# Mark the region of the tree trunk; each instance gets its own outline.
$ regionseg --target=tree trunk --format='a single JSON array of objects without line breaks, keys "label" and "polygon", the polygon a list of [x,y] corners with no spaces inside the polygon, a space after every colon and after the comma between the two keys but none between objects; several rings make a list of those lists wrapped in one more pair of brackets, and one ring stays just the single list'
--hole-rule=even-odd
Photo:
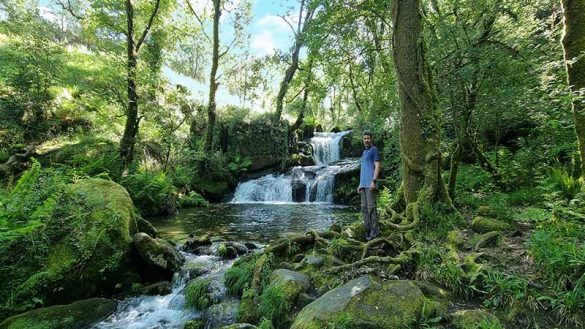
[{"label": "tree trunk", "polygon": [[562,42],[567,73],[570,90],[573,97],[572,106],[581,164],[581,174],[585,173],[585,106],[584,102],[585,80],[585,0],[561,0],[563,10],[564,22],[564,30]]},{"label": "tree trunk", "polygon": [[[291,63],[287,69],[284,77],[281,82],[276,101],[276,110],[273,124],[278,125],[282,116],[284,99],[294,76],[298,68],[299,56],[299,52],[304,43],[303,35],[306,30],[309,21],[312,17],[315,10],[308,7],[303,21],[300,20],[305,6],[305,0],[302,0],[300,9],[298,26],[295,37],[295,41],[291,55]],[[301,28],[301,24],[303,24],[302,30]]]},{"label": "tree trunk", "polygon": [[440,129],[436,100],[433,92],[430,71],[425,60],[420,7],[420,0],[395,0],[393,11],[394,30],[393,37],[393,51],[398,80],[400,103],[400,141],[403,163],[403,171],[402,188],[407,205],[419,201],[428,202],[441,201],[452,207],[452,203],[441,176]]},{"label": "tree trunk", "polygon": [[221,14],[220,0],[213,0],[214,9],[213,26],[213,43],[212,66],[210,76],[210,85],[209,98],[207,110],[208,121],[204,147],[205,151],[209,152],[213,150],[213,139],[216,121],[216,105],[215,98],[219,83],[218,85],[216,78],[218,68],[219,56],[219,22]]},{"label": "tree trunk", "polygon": [[312,75],[311,73],[313,64],[313,60],[312,57],[309,61],[307,70],[307,75],[304,82],[304,87],[302,104],[297,118],[293,125],[291,126],[290,131],[291,134],[301,126],[303,122],[308,101],[309,91],[309,85],[311,81]]},{"label": "tree trunk", "polygon": [[135,141],[138,133],[139,123],[140,119],[138,115],[138,97],[136,84],[137,54],[147,35],[152,25],[160,5],[160,0],[156,1],[155,6],[152,12],[145,28],[137,42],[134,39],[134,9],[131,0],[126,0],[127,29],[126,33],[127,49],[127,86],[128,100],[126,112],[126,120],[125,129],[120,144],[120,152],[122,169],[125,170],[133,160]]},{"label": "tree trunk", "polygon": [[126,36],[127,42],[127,88],[128,98],[125,129],[120,144],[120,151],[122,166],[125,170],[133,160],[135,140],[138,132],[138,97],[136,89],[136,81],[137,57],[133,33],[134,35],[134,9],[131,0],[126,0],[127,28],[127,32]]}]

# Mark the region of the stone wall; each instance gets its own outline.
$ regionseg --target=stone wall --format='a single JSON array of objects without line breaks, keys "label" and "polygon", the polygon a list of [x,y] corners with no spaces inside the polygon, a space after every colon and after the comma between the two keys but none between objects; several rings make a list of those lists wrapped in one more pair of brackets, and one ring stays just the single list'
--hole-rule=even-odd
[{"label": "stone wall", "polygon": [[288,151],[288,127],[273,127],[270,121],[266,118],[260,118],[250,122],[234,122],[221,124],[220,143],[221,147],[224,152],[231,152],[245,157],[249,157],[252,162],[249,171],[255,171],[277,166],[286,158]]}]

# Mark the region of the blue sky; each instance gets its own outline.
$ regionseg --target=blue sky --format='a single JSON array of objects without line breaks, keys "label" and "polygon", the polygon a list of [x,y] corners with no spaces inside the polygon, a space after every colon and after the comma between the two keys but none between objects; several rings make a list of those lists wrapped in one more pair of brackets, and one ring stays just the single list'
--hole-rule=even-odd
[{"label": "blue sky", "polygon": [[[253,56],[259,57],[272,54],[277,50],[287,52],[292,45],[294,35],[291,28],[281,16],[285,16],[295,26],[298,13],[299,2],[295,0],[290,1],[268,0],[252,0],[252,21],[248,27],[248,31],[251,35],[250,42],[250,49]],[[194,98],[206,103],[208,93],[208,82],[202,83],[177,73],[166,67],[163,72],[172,83],[184,85],[192,91]],[[230,104],[237,105],[241,105],[239,101],[238,97],[229,94],[226,88],[220,84],[217,95],[217,102],[219,106]],[[229,19],[222,15],[222,19],[220,29],[222,32],[220,38],[224,44],[229,43],[233,38],[233,33],[229,26]],[[260,104],[255,104],[253,110],[261,112],[271,109],[264,109],[260,108]],[[190,0],[196,6],[197,2],[211,2],[204,0]],[[275,88],[278,84],[278,80],[274,82]]]},{"label": "blue sky", "polygon": [[[293,41],[293,33],[291,28],[281,16],[285,16],[292,25],[296,26],[299,2],[298,0],[250,0],[252,4],[252,20],[247,29],[251,36],[250,41],[250,50],[252,55],[258,57],[271,54],[278,50],[288,53]],[[162,70],[171,83],[184,85],[192,91],[193,97],[205,103],[207,99],[208,87],[207,82],[201,83],[173,71],[166,67]],[[39,7],[43,16],[48,19],[56,19],[52,12],[61,9],[54,0],[39,0]],[[217,101],[219,106],[230,104],[240,105],[237,97],[229,94],[225,87],[220,84],[217,96]],[[224,12],[219,30],[223,30],[220,37],[225,45],[233,39],[233,32],[229,27],[230,21]],[[209,4],[210,0],[190,0],[193,7],[197,10]],[[227,0],[237,4],[241,0]],[[265,109],[253,108],[257,111],[262,111]],[[279,81],[274,81],[276,87]],[[209,74],[205,73],[206,79]]]}]

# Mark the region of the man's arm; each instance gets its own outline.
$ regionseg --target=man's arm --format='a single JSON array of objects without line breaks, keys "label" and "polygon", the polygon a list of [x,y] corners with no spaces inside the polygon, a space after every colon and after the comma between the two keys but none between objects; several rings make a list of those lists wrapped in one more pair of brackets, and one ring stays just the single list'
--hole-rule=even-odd
[{"label": "man's arm", "polygon": [[374,169],[373,180],[370,186],[371,189],[376,189],[377,187],[376,182],[378,178],[380,170],[380,161],[374,161]]}]

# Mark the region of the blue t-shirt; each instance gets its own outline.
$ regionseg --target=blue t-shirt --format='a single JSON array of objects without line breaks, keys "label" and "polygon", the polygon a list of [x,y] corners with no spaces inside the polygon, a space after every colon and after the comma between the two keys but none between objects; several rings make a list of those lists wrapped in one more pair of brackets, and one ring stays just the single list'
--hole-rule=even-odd
[{"label": "blue t-shirt", "polygon": [[372,145],[368,148],[364,150],[361,159],[360,182],[359,188],[369,188],[371,184],[373,179],[375,166],[374,167],[374,162],[380,162],[380,154],[376,147]]}]

